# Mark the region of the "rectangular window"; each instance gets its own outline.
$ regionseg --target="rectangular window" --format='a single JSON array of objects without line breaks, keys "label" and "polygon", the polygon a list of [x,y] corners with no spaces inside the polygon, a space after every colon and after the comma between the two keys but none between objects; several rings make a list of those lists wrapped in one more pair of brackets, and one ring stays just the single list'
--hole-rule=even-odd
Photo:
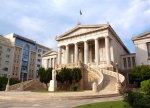
[{"label": "rectangular window", "polygon": [[7,51],[10,52],[12,50],[9,48],[7,48]]},{"label": "rectangular window", "polygon": [[132,57],[132,62],[134,68],[135,65],[135,57]]},{"label": "rectangular window", "polygon": [[8,68],[6,67],[2,69],[5,71],[8,71]]},{"label": "rectangular window", "polygon": [[129,56],[128,59],[128,67],[131,67],[131,60]]},{"label": "rectangular window", "polygon": [[38,57],[41,57],[41,54],[38,54]]},{"label": "rectangular window", "polygon": [[148,57],[150,57],[150,42],[148,42],[147,45]]},{"label": "rectangular window", "polygon": [[39,59],[36,61],[41,62],[41,60]]},{"label": "rectangular window", "polygon": [[39,63],[38,65],[37,63],[37,67],[40,67]]},{"label": "rectangular window", "polygon": [[2,46],[0,46],[0,49],[2,49]]},{"label": "rectangular window", "polygon": [[11,55],[6,55],[6,58],[9,58],[10,56]]},{"label": "rectangular window", "polygon": [[126,58],[123,58],[124,68],[127,68],[127,65]]},{"label": "rectangular window", "polygon": [[9,61],[5,61],[5,64],[8,65],[9,63]]},{"label": "rectangular window", "polygon": [[41,52],[41,49],[38,49],[38,52]]},{"label": "rectangular window", "polygon": [[43,55],[45,52],[47,51],[43,51]]}]

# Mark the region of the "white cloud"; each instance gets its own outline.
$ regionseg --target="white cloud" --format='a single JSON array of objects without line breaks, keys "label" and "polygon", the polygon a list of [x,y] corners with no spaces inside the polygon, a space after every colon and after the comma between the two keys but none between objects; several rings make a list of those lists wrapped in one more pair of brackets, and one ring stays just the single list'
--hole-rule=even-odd
[{"label": "white cloud", "polygon": [[[19,31],[20,34],[25,37],[36,40],[38,43],[43,44],[47,46],[52,47],[56,49],[56,45],[55,36],[61,35],[61,34],[74,27],[77,23],[79,21],[83,24],[96,24],[105,23],[109,21],[111,25],[120,37],[125,40],[130,40],[132,36],[134,36],[140,33],[149,28],[150,30],[150,20],[149,22],[150,16],[150,1],[148,0],[107,0],[103,1],[95,0],[90,1],[90,0],[54,0],[43,0],[45,1],[37,0],[28,1],[24,0],[15,0],[11,1],[5,0],[1,0],[0,3],[1,8],[0,13],[0,24],[2,25],[0,28],[4,33],[2,34],[5,34],[6,30],[2,27],[7,26],[7,32],[10,30]],[[79,15],[79,11],[81,8],[83,15],[81,16]]]}]

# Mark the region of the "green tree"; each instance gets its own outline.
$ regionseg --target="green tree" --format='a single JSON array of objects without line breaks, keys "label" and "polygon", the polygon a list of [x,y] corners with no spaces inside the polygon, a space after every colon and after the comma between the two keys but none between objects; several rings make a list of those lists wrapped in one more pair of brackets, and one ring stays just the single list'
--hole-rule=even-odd
[{"label": "green tree", "polygon": [[141,90],[146,94],[150,94],[150,79],[148,80],[142,81],[141,84]]},{"label": "green tree", "polygon": [[52,68],[49,68],[45,70],[45,68],[41,67],[40,69],[39,67],[38,74],[40,77],[40,82],[45,83],[47,87],[48,87],[47,83],[51,82],[49,81],[52,80]]},{"label": "green tree", "polygon": [[[4,77],[0,77],[0,91],[1,91],[5,90],[8,79],[9,78]],[[20,81],[12,79],[11,77],[10,79],[10,83],[9,84],[11,85],[19,83]]]},{"label": "green tree", "polygon": [[81,70],[78,68],[74,68],[72,69],[64,67],[64,68],[61,69],[59,73],[57,73],[56,78],[56,80],[62,84],[63,87],[64,85],[66,90],[69,84],[69,88],[72,88],[70,86],[73,84],[71,83],[75,84],[79,82],[81,80],[82,76]]},{"label": "green tree", "polygon": [[141,64],[143,65],[139,66],[137,66],[132,69],[131,76],[131,80],[135,81],[139,83],[142,81],[150,79],[150,66],[146,65]]},{"label": "green tree", "polygon": [[71,75],[74,82],[77,83],[81,80],[82,76],[81,70],[78,68],[73,68],[72,71],[72,75]]}]

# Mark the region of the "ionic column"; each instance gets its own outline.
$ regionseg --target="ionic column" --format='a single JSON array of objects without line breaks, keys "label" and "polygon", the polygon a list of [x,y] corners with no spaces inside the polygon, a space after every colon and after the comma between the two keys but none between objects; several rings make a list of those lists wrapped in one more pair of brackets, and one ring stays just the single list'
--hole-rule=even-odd
[{"label": "ionic column", "polygon": [[53,68],[55,68],[55,58],[53,58]]},{"label": "ionic column", "polygon": [[98,38],[96,38],[95,41],[95,62],[97,66],[99,63],[99,45]]},{"label": "ionic column", "polygon": [[105,45],[106,55],[106,59],[107,65],[111,65],[110,50],[109,37],[107,37],[109,36],[105,37]]},{"label": "ionic column", "polygon": [[51,57],[50,60],[50,65],[49,63],[50,66],[48,67],[52,67],[51,63],[52,61]]},{"label": "ionic column", "polygon": [[66,64],[70,63],[69,62],[69,47],[70,46],[66,45]]},{"label": "ionic column", "polygon": [[78,62],[78,44],[77,43],[73,44],[75,45],[74,48],[74,59],[75,63]]},{"label": "ionic column", "polygon": [[61,64],[61,47],[58,47],[58,65]]},{"label": "ionic column", "polygon": [[87,41],[84,41],[84,63],[87,64],[88,62],[88,45]]}]

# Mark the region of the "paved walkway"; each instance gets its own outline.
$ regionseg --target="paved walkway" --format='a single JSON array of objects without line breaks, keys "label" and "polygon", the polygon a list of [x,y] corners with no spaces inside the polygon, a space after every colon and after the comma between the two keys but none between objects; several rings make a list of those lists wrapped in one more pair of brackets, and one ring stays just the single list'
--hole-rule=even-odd
[{"label": "paved walkway", "polygon": [[102,94],[98,93],[94,93],[90,91],[80,92],[74,92],[56,93],[46,93],[28,92],[18,92],[12,91],[10,92],[0,92],[0,108],[42,108],[72,108],[72,107],[84,104],[99,102],[110,101],[118,100],[122,100],[122,96],[116,95],[117,94],[111,95]]}]

